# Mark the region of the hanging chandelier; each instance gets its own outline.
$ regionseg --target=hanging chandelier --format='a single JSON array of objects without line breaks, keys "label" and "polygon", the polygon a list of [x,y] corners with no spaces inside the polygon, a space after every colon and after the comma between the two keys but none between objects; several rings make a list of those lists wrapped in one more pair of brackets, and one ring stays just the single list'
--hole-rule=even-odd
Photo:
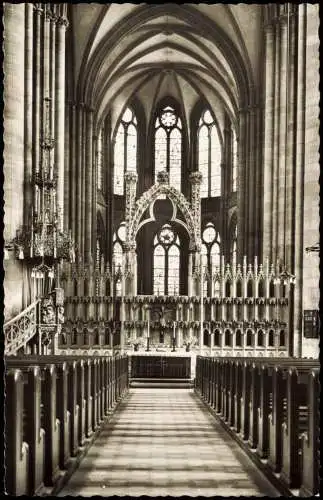
[{"label": "hanging chandelier", "polygon": [[[5,245],[4,259],[9,259],[9,250],[14,250],[16,258],[22,260],[33,261],[36,266],[38,261],[45,262],[50,265],[54,265],[55,261],[66,260],[75,262],[75,246],[70,232],[66,232],[61,229],[59,210],[56,200],[57,184],[57,175],[53,159],[54,155],[55,140],[52,138],[50,129],[51,115],[51,98],[44,98],[44,123],[43,136],[40,142],[41,158],[39,167],[36,166],[33,176],[32,184],[33,194],[33,203],[31,217],[31,223],[27,226],[23,226],[17,231],[16,236],[11,242]],[[34,274],[36,278],[37,271],[35,269]]]}]

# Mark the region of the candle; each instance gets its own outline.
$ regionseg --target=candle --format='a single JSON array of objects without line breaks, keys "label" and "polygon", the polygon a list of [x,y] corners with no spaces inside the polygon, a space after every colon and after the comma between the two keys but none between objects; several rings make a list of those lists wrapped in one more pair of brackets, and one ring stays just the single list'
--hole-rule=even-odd
[{"label": "candle", "polygon": [[150,336],[150,323],[148,319],[147,333],[147,338],[151,337]]},{"label": "candle", "polygon": [[174,320],[173,327],[173,336],[174,340],[176,335],[175,334],[175,332],[176,324]]}]

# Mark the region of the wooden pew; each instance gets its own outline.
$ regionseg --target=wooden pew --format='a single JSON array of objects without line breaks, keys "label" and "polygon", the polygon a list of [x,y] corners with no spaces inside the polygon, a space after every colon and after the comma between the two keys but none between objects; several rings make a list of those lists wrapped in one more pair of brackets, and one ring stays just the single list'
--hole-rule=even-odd
[{"label": "wooden pew", "polygon": [[79,418],[78,439],[79,445],[82,446],[85,444],[86,434],[86,422],[87,402],[85,396],[85,359],[80,359],[77,363],[77,377],[78,381],[77,388],[77,400],[79,407]]},{"label": "wooden pew", "polygon": [[7,489],[13,494],[25,494],[34,495],[41,491],[42,485],[53,486],[59,474],[59,468],[63,469],[69,466],[70,457],[78,453],[79,447],[84,444],[86,438],[92,435],[114,404],[128,389],[128,359],[125,355],[115,360],[104,358],[90,358],[34,355],[29,357],[6,357],[6,374],[7,386],[10,390],[10,397],[7,397],[6,412],[7,420],[14,422],[7,430],[8,451],[6,455],[7,468],[10,472]]},{"label": "wooden pew", "polygon": [[[318,395],[318,375],[319,361],[291,358],[203,358],[197,364],[197,388],[212,407],[213,402],[218,415],[222,421],[235,430],[247,446],[257,450],[258,457],[269,458],[265,467],[273,471],[280,482],[290,488],[298,488],[302,485],[301,491],[304,496],[318,491],[318,402],[314,403],[314,384]],[[311,383],[307,382],[309,373],[316,373],[316,380],[312,374]],[[303,448],[304,460],[299,457]],[[208,390],[211,395],[210,400],[206,397]],[[299,438],[302,433],[302,446]],[[305,447],[305,443],[312,443]],[[205,379],[209,376],[209,382]],[[214,385],[214,390],[210,389]]]},{"label": "wooden pew", "polygon": [[[62,469],[66,468],[71,455],[71,426],[72,422],[77,424],[77,418],[78,409],[71,406],[74,399],[73,392],[77,390],[73,385],[69,384],[69,377],[73,372],[74,367],[73,364],[70,371],[69,366],[74,361],[69,359],[69,362],[64,361],[65,358],[48,356],[31,356],[22,358],[14,357],[6,359],[6,364],[9,366],[17,367],[23,370],[28,370],[30,366],[44,368],[54,362],[56,367],[56,392],[58,396],[56,399],[56,417],[60,422],[60,434],[59,467]],[[72,431],[78,432],[76,424]],[[69,397],[69,387],[71,388]],[[72,407],[72,412],[68,409]],[[51,418],[48,414],[47,418]],[[72,380],[75,378],[72,375]]]},{"label": "wooden pew", "polygon": [[24,387],[24,441],[28,441],[29,447],[28,489],[28,494],[31,495],[37,494],[44,485],[45,451],[45,432],[41,425],[41,376],[39,367],[34,366],[27,369]]},{"label": "wooden pew", "polygon": [[259,422],[258,418],[260,406],[260,379],[261,381],[259,370],[260,366],[253,362],[251,366],[251,384],[250,391],[249,414],[249,432],[248,441],[251,448],[253,449],[257,448],[258,443],[259,431]]},{"label": "wooden pew", "polygon": [[45,469],[44,484],[47,486],[53,486],[59,475],[60,432],[60,421],[56,416],[57,395],[56,390],[57,378],[55,365],[51,365],[45,366],[42,376],[43,381],[42,388],[42,399],[43,411],[42,426],[45,431]]},{"label": "wooden pew", "polygon": [[23,375],[21,371],[17,369],[11,369],[5,375],[6,393],[5,415],[6,423],[6,448],[5,453],[6,475],[6,493],[11,496],[19,496],[28,494],[28,480],[30,456],[29,455],[29,445],[23,439],[23,429],[24,387]]},{"label": "wooden pew", "polygon": [[234,408],[235,402],[234,398],[235,392],[235,375],[236,365],[234,361],[230,359],[229,364],[230,368],[229,369],[230,371],[229,380],[228,401],[228,419],[227,419],[229,427],[233,427],[235,422],[234,420],[235,414]]},{"label": "wooden pew", "polygon": [[282,462],[281,479],[291,488],[299,488],[301,485],[302,465],[301,455],[302,449],[302,434],[308,430],[308,414],[307,401],[308,379],[308,370],[294,367],[287,372],[286,390],[287,412],[286,418],[282,425],[282,456]]},{"label": "wooden pew", "polygon": [[[40,371],[39,378],[41,386],[39,404],[40,408],[41,426],[45,432],[45,448],[44,471],[44,483],[47,487],[53,485],[59,473],[61,441],[60,443],[61,425],[56,409],[57,407],[57,375],[55,365],[46,364]],[[28,384],[28,370],[32,367],[36,367],[40,364],[34,365],[33,361],[29,362],[25,359],[18,361],[13,358],[6,361],[7,366],[19,367],[25,375],[25,384]],[[25,408],[26,417],[29,410]]]},{"label": "wooden pew", "polygon": [[214,398],[215,384],[215,362],[214,358],[211,358],[210,361],[211,366],[210,367],[210,394],[209,403],[212,408],[214,407],[214,403],[215,397]]},{"label": "wooden pew", "polygon": [[243,361],[237,360],[235,364],[234,392],[234,424],[233,426],[235,431],[239,434],[241,430],[241,411],[242,405],[241,407],[242,397],[242,381]]},{"label": "wooden pew", "polygon": [[250,405],[251,383],[251,364],[247,361],[243,361],[242,368],[242,383],[241,406],[241,427],[240,432],[243,440],[248,440],[249,436],[250,424],[250,408],[249,403]]},{"label": "wooden pew", "polygon": [[70,450],[71,456],[76,456],[78,451],[79,445],[79,436],[80,414],[80,408],[78,402],[78,362],[72,359],[68,364],[68,401],[67,408],[70,414],[71,423],[70,440]]},{"label": "wooden pew", "polygon": [[307,432],[303,433],[302,438],[302,478],[300,492],[300,496],[305,497],[313,496],[319,494],[320,484],[320,473],[319,469],[320,459],[320,401],[320,373],[319,369],[313,369],[308,375],[308,392],[307,396],[308,400],[307,404],[308,408],[308,427]]},{"label": "wooden pew", "polygon": [[269,416],[270,410],[271,388],[271,378],[269,375],[269,368],[266,364],[259,366],[260,388],[260,392],[258,414],[258,436],[257,451],[258,455],[262,458],[267,458],[269,449]]}]

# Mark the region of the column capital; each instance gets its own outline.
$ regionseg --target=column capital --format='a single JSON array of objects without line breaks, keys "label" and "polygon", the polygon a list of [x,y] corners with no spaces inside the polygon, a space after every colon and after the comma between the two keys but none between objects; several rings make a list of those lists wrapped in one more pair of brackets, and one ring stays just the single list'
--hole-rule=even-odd
[{"label": "column capital", "polygon": [[44,11],[43,6],[42,8],[42,4],[38,3],[35,3],[33,7],[35,12],[39,15],[41,15]]},{"label": "column capital", "polygon": [[65,30],[69,25],[69,23],[66,17],[64,16],[57,16],[56,19],[57,24],[61,27],[65,27]]},{"label": "column capital", "polygon": [[52,21],[53,15],[52,11],[51,11],[46,8],[45,9],[45,21],[48,22]]}]

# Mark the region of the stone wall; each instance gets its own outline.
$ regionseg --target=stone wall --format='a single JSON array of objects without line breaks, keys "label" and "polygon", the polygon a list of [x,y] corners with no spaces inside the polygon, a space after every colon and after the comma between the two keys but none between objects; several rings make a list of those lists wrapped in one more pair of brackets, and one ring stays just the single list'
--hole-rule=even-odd
[{"label": "stone wall", "polygon": [[[25,4],[11,4],[7,3],[4,7],[4,239],[6,243],[16,236],[16,231],[23,223],[24,161],[24,70],[25,47],[24,40],[25,18]],[[14,260],[4,264],[5,276],[4,286],[5,302],[5,317],[10,318],[21,311],[23,304],[23,291],[22,268]],[[14,258],[11,253],[10,259]]]}]

